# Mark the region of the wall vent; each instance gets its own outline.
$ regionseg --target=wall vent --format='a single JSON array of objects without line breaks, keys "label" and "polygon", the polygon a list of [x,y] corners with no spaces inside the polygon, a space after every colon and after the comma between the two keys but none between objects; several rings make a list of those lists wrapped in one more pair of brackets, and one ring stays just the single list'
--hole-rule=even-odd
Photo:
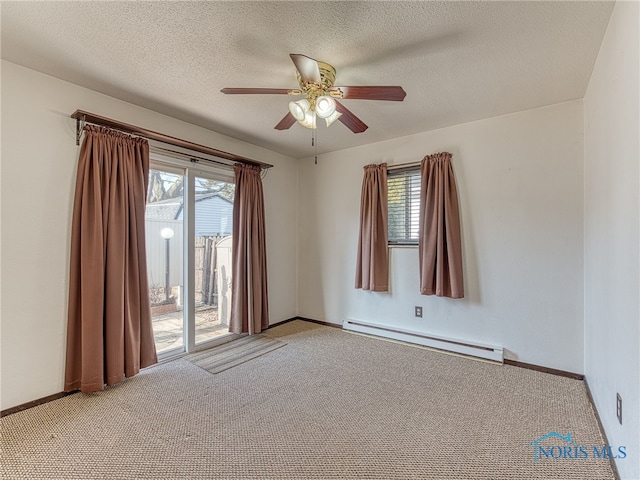
[{"label": "wall vent", "polygon": [[397,340],[464,355],[481,358],[501,363],[503,363],[503,347],[476,343],[463,340],[450,338],[391,327],[382,325],[347,319],[342,326],[346,330]]}]

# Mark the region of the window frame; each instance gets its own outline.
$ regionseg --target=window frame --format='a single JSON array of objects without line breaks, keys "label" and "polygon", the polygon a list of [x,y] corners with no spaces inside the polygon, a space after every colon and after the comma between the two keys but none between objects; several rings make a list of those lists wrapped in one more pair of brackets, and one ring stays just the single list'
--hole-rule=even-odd
[{"label": "window frame", "polygon": [[[399,168],[387,168],[387,216],[388,238],[387,242],[389,247],[417,247],[419,242],[419,213],[421,182],[421,167],[419,163],[416,165],[409,165]],[[399,193],[401,202],[404,206],[404,212],[398,212],[401,217],[400,222],[393,221],[395,217],[394,212],[397,208],[392,205],[392,199],[395,179],[404,179],[404,191]],[[404,229],[404,235],[392,235],[399,227]]]}]

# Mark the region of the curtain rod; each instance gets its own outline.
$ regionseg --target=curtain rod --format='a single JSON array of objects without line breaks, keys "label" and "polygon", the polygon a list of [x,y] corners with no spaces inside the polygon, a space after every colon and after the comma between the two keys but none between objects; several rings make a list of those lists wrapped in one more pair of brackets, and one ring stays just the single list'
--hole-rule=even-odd
[{"label": "curtain rod", "polygon": [[[212,159],[192,154],[160,147],[156,145],[150,144],[149,147],[150,152],[171,157],[189,161],[193,163],[198,163],[202,161],[216,165],[221,168],[233,171],[234,168],[232,163],[227,163]],[[265,167],[261,172],[261,178],[265,178],[268,171]]]},{"label": "curtain rod", "polygon": [[76,119],[76,143],[78,146],[82,133],[84,123],[89,123],[109,127],[114,129],[171,145],[214,156],[220,158],[236,162],[258,166],[262,169],[267,169],[273,167],[273,165],[261,162],[237,155],[167,135],[149,130],[141,127],[135,126],[104,117],[78,109],[70,117]]},{"label": "curtain rod", "polygon": [[189,161],[193,163],[199,163],[200,161],[204,161],[215,164],[221,167],[228,169],[233,170],[233,164],[199,156],[191,153],[187,153],[169,149],[150,144],[149,147],[150,152],[168,156],[171,157]]}]

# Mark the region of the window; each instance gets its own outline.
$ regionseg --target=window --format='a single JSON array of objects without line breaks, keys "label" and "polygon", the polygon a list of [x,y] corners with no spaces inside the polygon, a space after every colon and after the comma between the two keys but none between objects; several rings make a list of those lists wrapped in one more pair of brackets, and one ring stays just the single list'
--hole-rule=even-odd
[{"label": "window", "polygon": [[420,165],[410,167],[388,171],[387,177],[388,191],[388,245],[418,245],[420,193],[421,183]]}]

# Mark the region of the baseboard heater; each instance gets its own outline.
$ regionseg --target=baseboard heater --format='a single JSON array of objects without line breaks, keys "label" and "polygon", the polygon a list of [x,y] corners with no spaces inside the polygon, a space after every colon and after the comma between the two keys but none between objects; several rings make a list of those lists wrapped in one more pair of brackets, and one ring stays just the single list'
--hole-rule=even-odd
[{"label": "baseboard heater", "polygon": [[359,321],[348,319],[343,324],[343,329],[406,342],[420,345],[436,349],[498,362],[503,363],[503,347],[476,343],[434,335],[428,335],[423,333]]}]

